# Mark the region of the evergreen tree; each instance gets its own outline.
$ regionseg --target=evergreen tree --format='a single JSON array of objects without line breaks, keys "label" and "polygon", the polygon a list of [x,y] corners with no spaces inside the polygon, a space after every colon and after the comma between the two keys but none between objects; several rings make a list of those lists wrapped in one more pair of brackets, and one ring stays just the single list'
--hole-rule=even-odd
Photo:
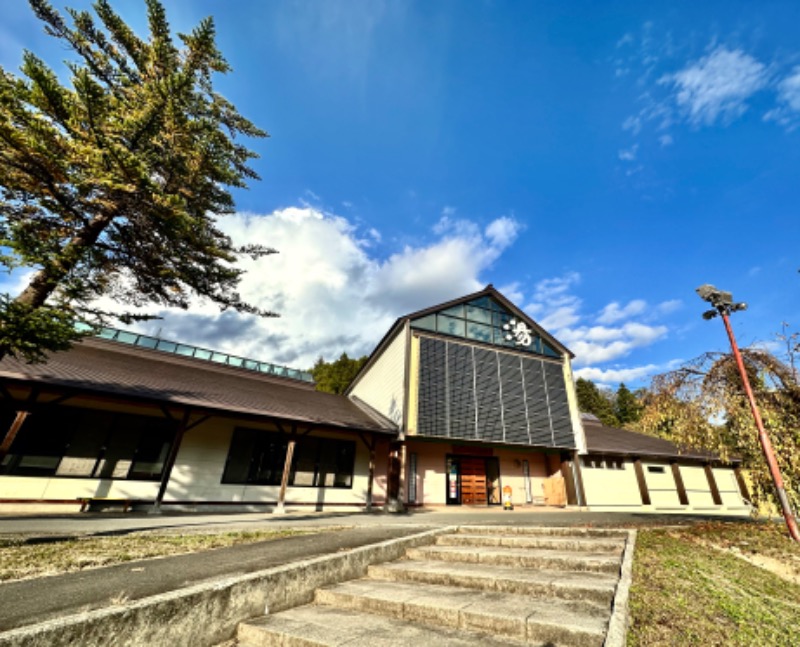
[{"label": "evergreen tree", "polygon": [[[72,26],[45,0],[29,0],[34,13],[43,21],[46,33],[58,39],[73,56],[67,63],[71,74],[70,84],[62,84],[55,72],[32,52],[24,52],[20,78],[0,67],[0,261],[6,269],[29,268],[34,271],[20,295],[0,297],[0,358],[8,353],[32,361],[42,360],[47,351],[66,349],[77,336],[75,321],[102,322],[107,315],[91,305],[102,294],[130,306],[149,304],[187,309],[191,293],[200,295],[227,309],[267,316],[274,314],[242,301],[236,290],[242,271],[233,265],[239,253],[258,257],[275,251],[257,244],[238,248],[217,227],[215,218],[235,211],[230,188],[246,187],[246,180],[258,178],[248,164],[256,155],[237,140],[240,136],[262,137],[266,134],[238,113],[235,107],[213,89],[212,77],[231,69],[216,47],[213,21],[207,17],[189,35],[179,35],[181,46],[175,44],[163,7],[157,0],[146,0],[150,37],[139,38],[105,0],[96,1],[93,12],[68,10]],[[145,317],[128,313],[121,316],[123,322]]]},{"label": "evergreen tree", "polygon": [[310,371],[315,381],[317,390],[330,393],[341,394],[345,391],[367,360],[367,355],[357,359],[350,359],[346,353],[342,353],[338,360],[331,362],[325,362],[321,356]]},{"label": "evergreen tree", "polygon": [[576,389],[579,408],[581,412],[594,414],[604,424],[611,426],[619,426],[619,421],[615,413],[610,394],[601,391],[593,382],[579,377],[576,382]]},{"label": "evergreen tree", "polygon": [[615,413],[620,425],[627,425],[637,422],[641,416],[641,405],[637,396],[628,389],[622,382],[617,389],[614,406]]}]

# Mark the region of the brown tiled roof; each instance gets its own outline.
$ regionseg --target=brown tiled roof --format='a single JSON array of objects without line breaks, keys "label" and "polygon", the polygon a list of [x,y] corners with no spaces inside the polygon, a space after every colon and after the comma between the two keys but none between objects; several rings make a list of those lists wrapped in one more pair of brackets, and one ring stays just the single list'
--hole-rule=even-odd
[{"label": "brown tiled roof", "polygon": [[[594,454],[610,454],[614,455],[659,457],[667,459],[673,459],[678,458],[701,461],[720,461],[719,456],[710,452],[688,448],[684,449],[673,443],[663,439],[636,432],[605,426],[598,421],[583,417],[583,424],[585,432],[588,452]],[[739,463],[740,459],[732,458],[731,463]]]},{"label": "brown tiled roof", "polygon": [[52,354],[47,363],[30,365],[7,357],[0,364],[0,376],[3,380],[55,386],[62,390],[128,398],[144,401],[189,405],[208,412],[229,413],[361,430],[395,433],[394,429],[378,416],[369,414],[365,409],[343,396],[317,392],[310,384],[271,376],[243,369],[90,337],[69,351]]}]

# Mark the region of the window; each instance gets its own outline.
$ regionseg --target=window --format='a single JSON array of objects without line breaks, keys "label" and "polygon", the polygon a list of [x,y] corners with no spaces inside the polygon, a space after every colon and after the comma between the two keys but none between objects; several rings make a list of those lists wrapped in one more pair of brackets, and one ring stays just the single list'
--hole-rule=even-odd
[{"label": "window", "polygon": [[534,332],[529,346],[522,346],[506,338],[509,333],[504,327],[515,317],[487,295],[463,304],[459,304],[435,313],[424,315],[412,321],[411,325],[414,329],[432,331],[453,336],[557,358],[562,356],[549,344],[545,342]]},{"label": "window", "polygon": [[602,455],[589,455],[581,457],[583,468],[594,469],[603,469],[624,470],[625,466],[624,459],[617,457],[613,457]]},{"label": "window", "polygon": [[[280,485],[287,453],[289,436],[280,433],[238,428],[233,435],[222,482],[228,484]],[[349,441],[308,436],[300,436],[296,441],[288,483],[295,487],[321,487],[352,488],[356,443]]]},{"label": "window", "polygon": [[647,466],[647,468],[648,472],[653,473],[664,474],[665,472],[665,467],[663,466],[654,466],[650,465],[652,466]]},{"label": "window", "polygon": [[33,412],[25,422],[0,468],[0,473],[12,475],[148,480],[160,480],[175,433],[175,422],[170,419],[67,407],[54,407]]}]

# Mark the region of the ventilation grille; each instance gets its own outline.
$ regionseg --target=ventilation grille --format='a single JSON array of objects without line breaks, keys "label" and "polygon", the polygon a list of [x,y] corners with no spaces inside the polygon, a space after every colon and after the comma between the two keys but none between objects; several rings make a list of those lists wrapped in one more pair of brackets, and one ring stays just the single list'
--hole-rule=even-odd
[{"label": "ventilation grille", "polygon": [[478,441],[566,448],[576,448],[572,426],[563,371],[561,365],[535,358],[453,342],[420,336],[418,435]]}]

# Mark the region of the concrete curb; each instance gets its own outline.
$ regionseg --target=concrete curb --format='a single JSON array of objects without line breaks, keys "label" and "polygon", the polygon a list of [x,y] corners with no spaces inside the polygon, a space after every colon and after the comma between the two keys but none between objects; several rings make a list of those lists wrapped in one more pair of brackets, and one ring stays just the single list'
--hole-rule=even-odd
[{"label": "concrete curb", "polygon": [[620,577],[612,604],[612,613],[609,623],[604,647],[625,647],[627,640],[627,633],[629,618],[629,602],[630,588],[632,581],[632,571],[637,530],[629,530],[620,568]]},{"label": "concrete curb", "polygon": [[437,535],[455,532],[456,526],[448,526],[349,550],[289,564],[245,575],[223,578],[116,606],[73,615],[0,633],[0,647],[52,647],[78,645],[85,647],[104,647],[110,644],[122,646],[186,645],[209,647],[233,638],[241,621],[312,602],[316,588],[365,576],[370,565],[400,559],[407,549],[432,543]]}]

